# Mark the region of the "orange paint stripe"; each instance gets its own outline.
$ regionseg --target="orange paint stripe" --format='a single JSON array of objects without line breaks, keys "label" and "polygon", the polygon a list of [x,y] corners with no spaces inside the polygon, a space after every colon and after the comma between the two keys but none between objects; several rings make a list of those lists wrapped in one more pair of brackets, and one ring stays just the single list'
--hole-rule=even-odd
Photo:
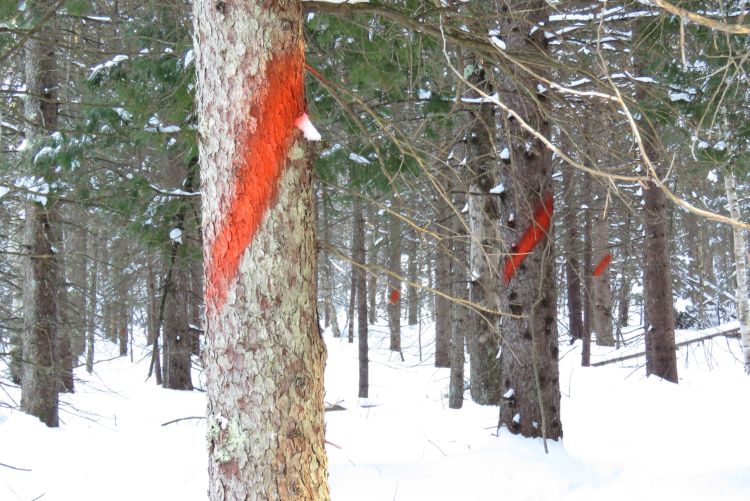
[{"label": "orange paint stripe", "polygon": [[304,113],[303,55],[301,51],[277,56],[267,62],[265,75],[261,77],[265,82],[266,95],[249,113],[256,121],[254,130],[241,131],[237,139],[237,154],[232,167],[234,174],[233,198],[228,211],[214,240],[210,245],[210,254],[207,258],[205,296],[207,306],[218,310],[225,301],[229,284],[236,275],[241,257],[260,225],[266,212],[273,204],[278,193],[278,184],[286,162],[286,156],[295,132],[294,120]]},{"label": "orange paint stripe", "polygon": [[607,253],[599,262],[595,268],[592,274],[593,277],[597,277],[600,276],[610,263],[612,258],[611,254]]},{"label": "orange paint stripe", "polygon": [[553,211],[553,196],[550,192],[545,198],[542,205],[539,206],[535,212],[532,223],[515,247],[515,252],[507,257],[505,261],[503,273],[503,281],[507,285],[519,267],[525,259],[547,234],[551,227]]}]

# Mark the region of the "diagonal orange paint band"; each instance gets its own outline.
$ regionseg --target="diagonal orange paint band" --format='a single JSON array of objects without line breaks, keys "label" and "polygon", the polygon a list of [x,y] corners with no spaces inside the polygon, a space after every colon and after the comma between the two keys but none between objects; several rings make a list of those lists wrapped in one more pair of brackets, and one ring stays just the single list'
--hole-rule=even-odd
[{"label": "diagonal orange paint band", "polygon": [[292,53],[278,55],[267,62],[265,75],[260,77],[265,81],[265,95],[250,112],[256,123],[255,130],[243,130],[237,138],[237,155],[232,166],[234,173],[233,199],[213,242],[209,244],[209,256],[207,256],[205,293],[206,307],[217,309],[222,307],[226,299],[229,284],[236,276],[242,255],[259,227],[267,210],[274,204],[278,191],[279,180],[284,169],[288,150],[295,132],[294,120],[304,113],[303,54],[296,51]]},{"label": "diagonal orange paint band", "polygon": [[592,277],[599,277],[611,262],[612,257],[610,253],[606,253],[602,258],[597,265],[592,273]]},{"label": "diagonal orange paint band", "polygon": [[518,268],[525,259],[546,235],[551,227],[553,211],[553,195],[550,193],[545,196],[543,203],[536,210],[531,225],[524,234],[515,247],[515,252],[507,257],[505,261],[503,273],[503,281],[507,286]]}]

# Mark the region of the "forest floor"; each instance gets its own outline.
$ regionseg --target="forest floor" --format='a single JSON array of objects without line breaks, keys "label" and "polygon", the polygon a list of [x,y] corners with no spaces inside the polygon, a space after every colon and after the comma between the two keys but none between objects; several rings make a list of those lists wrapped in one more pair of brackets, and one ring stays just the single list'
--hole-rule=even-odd
[{"label": "forest floor", "polygon": [[[561,346],[560,373],[564,435],[562,443],[550,442],[547,456],[540,440],[524,439],[496,429],[497,408],[477,406],[467,399],[462,410],[447,409],[448,370],[432,368],[433,325],[404,328],[403,359],[388,350],[387,326],[372,326],[370,338],[370,399],[357,399],[357,345],[326,335],[329,356],[326,374],[326,402],[346,409],[326,413],[331,492],[333,501],[550,500],[747,500],[750,492],[750,434],[742,431],[750,416],[750,378],[743,374],[738,340],[718,337],[682,348],[679,353],[680,385],[645,377],[642,358],[596,368],[580,368],[580,345]],[[161,390],[145,378],[149,362],[146,350],[136,348],[135,358],[112,358],[116,348],[101,341],[97,347],[101,358],[92,376],[79,369],[76,394],[62,396],[60,429],[48,429],[34,419],[8,407],[19,400],[18,390],[0,380],[0,500],[5,501],[133,501],[206,501],[205,393]],[[594,348],[593,361],[620,356],[612,348]],[[626,352],[637,352],[641,341],[635,336]],[[682,338],[696,337],[698,333],[680,332]],[[202,385],[200,372],[195,372],[196,383]],[[162,426],[171,420],[189,418]]]}]

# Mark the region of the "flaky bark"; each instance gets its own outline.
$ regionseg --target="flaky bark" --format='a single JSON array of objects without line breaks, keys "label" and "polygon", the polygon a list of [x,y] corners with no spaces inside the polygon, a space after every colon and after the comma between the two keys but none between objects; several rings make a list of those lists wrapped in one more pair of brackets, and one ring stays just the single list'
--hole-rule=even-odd
[{"label": "flaky bark", "polygon": [[[319,331],[316,304],[312,161],[301,133],[294,128],[294,121],[304,110],[303,68],[304,58],[301,7],[299,0],[277,3],[236,3],[202,0],[194,2],[198,102],[201,124],[199,138],[203,203],[203,240],[206,271],[206,346],[204,353],[206,372],[209,458],[209,498],[213,500],[329,500],[324,439],[323,374],[326,349]],[[249,217],[258,226],[248,226]]]}]

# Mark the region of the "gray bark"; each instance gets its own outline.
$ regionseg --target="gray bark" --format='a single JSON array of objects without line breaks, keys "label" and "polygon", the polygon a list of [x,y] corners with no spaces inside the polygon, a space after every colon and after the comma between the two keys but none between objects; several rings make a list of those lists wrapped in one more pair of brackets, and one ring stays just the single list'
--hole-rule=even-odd
[{"label": "gray bark", "polygon": [[[285,122],[281,127],[289,127],[290,143],[273,145],[284,150],[278,158],[278,178],[263,181],[275,183],[276,193],[239,259],[237,271],[226,280],[226,301],[206,304],[206,346],[204,350],[207,393],[209,469],[209,500],[214,501],[313,499],[323,501],[329,499],[324,434],[323,375],[326,349],[319,330],[316,304],[314,212],[312,181],[312,159],[301,133]],[[303,67],[304,57],[301,2],[294,0],[268,8],[262,3],[237,4],[198,0],[193,3],[194,11],[198,108],[201,124],[199,138],[203,209],[202,228],[206,266],[224,266],[221,255],[212,255],[212,247],[234,199],[238,149],[244,141],[286,132],[282,130],[262,130],[263,123],[247,118],[262,115],[270,91],[281,91],[284,85],[294,86],[288,99],[303,99]],[[218,284],[206,277],[206,296],[216,298]],[[283,101],[275,113],[289,113]],[[278,57],[289,63],[280,68]]]},{"label": "gray bark", "polygon": [[[401,223],[397,215],[400,215],[401,209],[401,198],[396,196],[391,205],[391,210],[394,214],[389,214],[389,226],[388,231],[389,235],[388,248],[388,268],[391,273],[388,278],[388,291],[389,296],[387,309],[389,322],[390,338],[390,350],[400,352],[401,350],[401,278],[402,274],[401,259],[401,247],[402,243],[401,228]],[[393,301],[393,295],[396,290],[398,294],[398,299]]]},{"label": "gray bark", "polygon": [[[58,334],[59,320],[60,263],[58,253],[61,249],[59,207],[54,193],[50,193],[45,202],[29,201],[26,213],[26,243],[28,258],[25,266],[24,287],[24,327],[22,357],[21,410],[38,418],[50,427],[58,427],[58,387],[60,374],[59,359],[56,350],[60,347]],[[58,129],[57,91],[58,85],[53,41],[48,38],[49,33],[45,31],[38,37],[32,37],[26,43],[26,90],[25,117],[27,121],[26,139],[30,140],[40,135],[48,135]],[[39,2],[32,7],[41,10],[51,7],[51,2]]]},{"label": "gray bark", "polygon": [[357,297],[358,351],[359,372],[358,393],[359,398],[368,398],[369,386],[368,330],[367,302],[366,275],[365,268],[366,264],[365,233],[365,228],[362,199],[356,196],[353,206],[353,243],[354,261],[356,265],[355,273]]},{"label": "gray bark", "polygon": [[[602,346],[614,346],[614,341],[612,319],[612,295],[610,277],[610,268],[608,265],[597,277],[591,276],[593,303],[592,329],[596,334],[596,344]],[[598,266],[609,252],[609,223],[604,212],[605,206],[605,192],[598,181],[595,185],[596,197],[593,208],[592,249],[592,263],[594,267]]]},{"label": "gray bark", "polygon": [[[494,139],[496,128],[493,104],[488,103],[469,105],[464,140],[466,144],[466,175],[469,180],[469,195],[468,199],[470,230],[470,300],[484,310],[499,311],[501,282],[499,270],[502,245],[499,234],[501,223],[498,207],[501,197],[494,196],[489,192],[497,185],[499,166],[494,151]],[[470,363],[470,394],[474,402],[485,405],[498,405],[501,401],[500,364],[497,357],[500,341],[497,316],[488,312],[475,310],[471,312],[467,334],[467,341]],[[486,94],[492,94],[492,89],[484,70],[472,54],[467,59],[466,72],[471,71],[467,81]],[[471,100],[481,97],[477,91],[470,89],[465,96]]]}]

